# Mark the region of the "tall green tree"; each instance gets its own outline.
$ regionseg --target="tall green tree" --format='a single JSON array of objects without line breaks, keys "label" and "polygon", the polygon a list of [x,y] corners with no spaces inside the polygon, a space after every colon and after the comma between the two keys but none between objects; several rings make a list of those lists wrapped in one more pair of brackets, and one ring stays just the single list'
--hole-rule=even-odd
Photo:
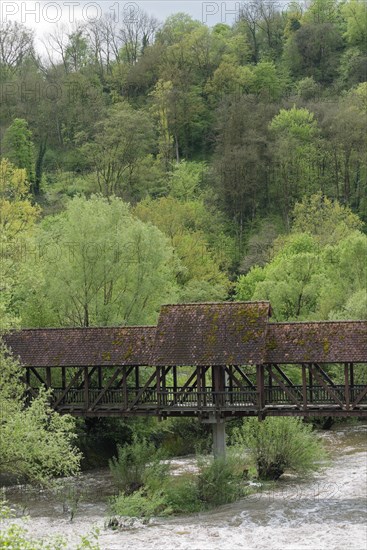
[{"label": "tall green tree", "polygon": [[65,212],[55,216],[46,218],[40,227],[37,238],[39,254],[38,261],[43,271],[44,283],[34,294],[24,307],[23,322],[29,326],[42,326],[44,318],[51,326],[76,326],[142,324],[154,323],[161,303],[176,299],[175,273],[180,268],[174,261],[172,249],[163,234],[156,228],[133,217],[127,205],[120,199],[112,197],[108,199],[94,196],[88,200],[79,196],[69,202]]},{"label": "tall green tree", "polygon": [[136,111],[127,103],[121,103],[110,109],[107,117],[96,124],[92,141],[87,140],[82,149],[86,161],[95,172],[100,192],[105,196],[118,195],[127,200],[134,200],[137,192],[134,188],[135,176],[140,163],[147,155],[154,142],[152,122],[148,114],[142,111]]},{"label": "tall green tree", "polygon": [[25,169],[28,181],[33,187],[35,179],[34,164],[35,159],[34,146],[32,139],[32,133],[28,126],[27,120],[16,118],[7,129],[4,135],[2,146],[2,155],[7,158],[18,168]]}]

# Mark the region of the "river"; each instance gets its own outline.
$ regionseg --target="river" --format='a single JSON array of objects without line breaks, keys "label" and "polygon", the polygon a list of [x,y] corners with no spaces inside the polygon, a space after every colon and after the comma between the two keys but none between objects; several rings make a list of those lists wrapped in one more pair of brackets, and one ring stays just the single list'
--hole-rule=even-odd
[{"label": "river", "polygon": [[[6,489],[6,497],[11,504],[17,506],[30,516],[25,525],[34,538],[62,534],[68,539],[68,549],[74,549],[81,534],[87,534],[96,525],[100,530],[99,541],[101,550],[231,550],[235,549],[258,550],[367,550],[367,425],[348,425],[321,434],[331,454],[331,464],[324,470],[307,479],[287,477],[278,482],[274,490],[261,492],[234,504],[224,506],[213,512],[176,518],[154,519],[144,526],[137,521],[131,528],[121,531],[112,531],[104,527],[107,511],[106,498],[114,494],[114,485],[107,470],[99,470],[83,474],[78,481],[73,480],[68,489],[57,495],[45,491],[41,493],[32,492],[28,487],[14,486]],[[190,459],[174,460],[174,467],[184,469],[191,467],[193,463]],[[70,509],[81,494],[74,519],[70,522]]]}]

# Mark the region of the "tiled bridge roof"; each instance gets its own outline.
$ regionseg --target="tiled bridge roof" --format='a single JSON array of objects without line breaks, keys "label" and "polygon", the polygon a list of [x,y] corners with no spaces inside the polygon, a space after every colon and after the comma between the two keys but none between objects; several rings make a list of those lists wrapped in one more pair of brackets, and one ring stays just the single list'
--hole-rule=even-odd
[{"label": "tiled bridge roof", "polygon": [[5,343],[20,360],[23,365],[39,367],[54,366],[108,366],[131,365],[150,365],[152,347],[154,340],[156,327],[105,327],[101,328],[42,329],[27,329],[5,335]]},{"label": "tiled bridge roof", "polygon": [[162,307],[157,327],[122,327],[55,329],[30,329],[6,334],[5,342],[25,366],[61,366],[176,365],[234,365],[272,363],[310,363],[367,362],[367,321],[280,323],[269,323],[271,310],[269,302],[233,302],[229,303],[217,303],[170,305]]}]

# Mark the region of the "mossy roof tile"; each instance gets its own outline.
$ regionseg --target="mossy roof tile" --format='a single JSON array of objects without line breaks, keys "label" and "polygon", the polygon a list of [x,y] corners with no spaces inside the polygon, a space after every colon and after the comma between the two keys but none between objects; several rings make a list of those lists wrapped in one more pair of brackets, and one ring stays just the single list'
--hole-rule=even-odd
[{"label": "mossy roof tile", "polygon": [[367,362],[367,321],[331,321],[325,322],[277,323],[269,323],[267,333],[267,347],[266,362],[273,363],[300,363],[304,362],[327,363],[352,362],[360,363]]},{"label": "mossy roof tile", "polygon": [[155,334],[155,327],[106,327],[102,328],[41,329],[25,330],[10,333],[5,336],[5,342],[11,349],[14,355],[18,357],[24,366],[52,367],[59,366],[102,366],[147,365],[151,364],[151,355]]}]

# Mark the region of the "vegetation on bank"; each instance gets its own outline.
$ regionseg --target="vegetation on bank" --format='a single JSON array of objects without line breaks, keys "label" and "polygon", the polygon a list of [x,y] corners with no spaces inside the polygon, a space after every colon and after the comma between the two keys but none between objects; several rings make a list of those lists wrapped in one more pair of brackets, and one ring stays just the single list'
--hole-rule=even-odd
[{"label": "vegetation on bank", "polygon": [[320,441],[312,431],[312,427],[295,418],[269,418],[262,422],[252,419],[243,421],[242,426],[234,429],[231,435],[231,444],[226,458],[198,457],[196,466],[197,472],[178,475],[171,475],[169,461],[161,461],[161,453],[157,451],[152,443],[135,438],[132,444],[119,448],[117,457],[110,462],[110,469],[121,493],[111,501],[111,512],[119,516],[146,517],[193,513],[208,510],[224,504],[230,503],[245,497],[254,491],[250,481],[255,479],[262,482],[275,481],[286,471],[303,474],[317,470],[325,461],[326,456]]},{"label": "vegetation on bank", "polygon": [[[62,536],[53,537],[38,539],[31,536],[24,520],[20,523],[13,522],[14,516],[10,507],[4,502],[0,502],[0,546],[2,549],[15,550],[68,550],[69,546],[67,540]],[[101,550],[98,541],[99,530],[95,530],[88,536],[81,536],[80,541],[74,550]]]}]

